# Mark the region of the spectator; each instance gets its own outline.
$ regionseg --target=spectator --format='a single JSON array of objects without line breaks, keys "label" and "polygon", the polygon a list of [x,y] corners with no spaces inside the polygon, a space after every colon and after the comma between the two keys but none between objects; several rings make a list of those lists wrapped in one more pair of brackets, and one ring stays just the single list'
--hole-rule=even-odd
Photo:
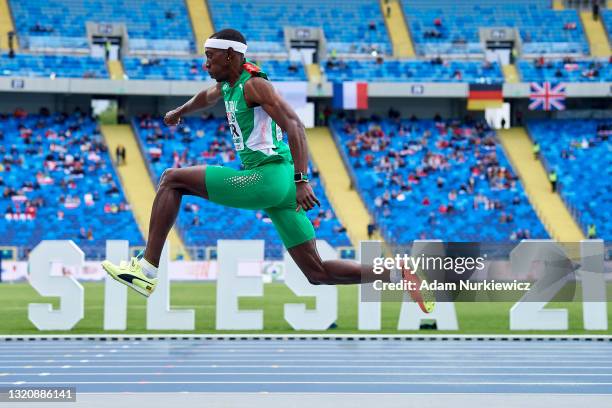
[{"label": "spectator", "polygon": [[551,184],[551,189],[552,193],[556,193],[557,189],[557,185],[558,177],[556,170],[553,169],[549,174],[549,180]]},{"label": "spectator", "polygon": [[593,239],[597,238],[596,225],[593,223],[592,223],[588,225],[587,239]]},{"label": "spectator", "polygon": [[539,160],[540,156],[540,152],[541,148],[539,142],[535,142],[532,148],[534,156],[534,160]]},{"label": "spectator", "polygon": [[369,239],[372,239],[373,235],[376,230],[376,226],[373,219],[371,219],[367,226],[367,234]]},{"label": "spectator", "polygon": [[600,10],[599,1],[597,0],[593,0],[592,7],[592,17],[594,21],[598,21],[599,19],[599,14]]}]

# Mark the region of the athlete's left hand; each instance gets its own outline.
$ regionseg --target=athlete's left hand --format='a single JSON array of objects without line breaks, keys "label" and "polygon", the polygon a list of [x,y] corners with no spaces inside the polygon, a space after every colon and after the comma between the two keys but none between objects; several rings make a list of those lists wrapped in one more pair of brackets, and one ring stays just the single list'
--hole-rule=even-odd
[{"label": "athlete's left hand", "polygon": [[320,206],[320,202],[314,193],[309,183],[304,182],[296,183],[296,199],[297,205],[296,212],[303,208],[306,212],[307,211],[315,207],[315,204]]}]

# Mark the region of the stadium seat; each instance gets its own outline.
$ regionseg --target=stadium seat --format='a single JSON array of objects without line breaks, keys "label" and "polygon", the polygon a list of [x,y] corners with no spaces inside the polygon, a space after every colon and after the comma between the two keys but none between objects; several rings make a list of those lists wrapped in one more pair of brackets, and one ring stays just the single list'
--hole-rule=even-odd
[{"label": "stadium seat", "polygon": [[486,68],[483,61],[447,61],[440,64],[434,64],[429,61],[415,60],[389,60],[381,63],[371,60],[343,60],[339,61],[327,60],[322,65],[328,80],[334,82],[358,80],[394,82],[459,82],[482,83],[502,83],[504,78],[498,63],[492,63]]},{"label": "stadium seat", "polygon": [[0,208],[2,215],[0,222],[0,245],[13,245],[31,249],[43,239],[73,239],[89,258],[102,258],[105,253],[105,241],[109,239],[126,239],[133,245],[143,245],[143,239],[127,202],[96,123],[87,116],[76,113],[68,116],[56,114],[50,116],[30,115],[25,118],[17,118],[13,116],[0,116],[0,129],[3,135],[0,155],[3,159],[0,169]]},{"label": "stadium seat", "polygon": [[[379,3],[375,1],[363,0],[342,1],[333,3],[323,0],[312,0],[291,3],[291,7],[287,9],[287,2],[280,0],[260,0],[256,2],[248,2],[237,0],[208,0],[215,27],[231,27],[239,30],[245,35],[251,51],[279,52],[284,50],[284,37],[283,28],[287,26],[302,27],[322,27],[326,37],[328,49],[343,53],[369,53],[373,44],[381,52],[388,53],[392,51]],[[370,29],[370,22],[374,23],[374,29]]]},{"label": "stadium seat", "polygon": [[104,59],[96,58],[85,56],[57,55],[41,55],[17,53],[14,58],[10,58],[5,54],[0,56],[0,76],[39,77],[94,78],[109,78],[108,71]]},{"label": "stadium seat", "polygon": [[526,237],[547,237],[545,230],[528,201],[520,182],[513,173],[500,145],[496,141],[494,133],[484,125],[479,129],[476,124],[467,125],[458,121],[404,120],[397,122],[388,120],[364,121],[355,122],[336,119],[332,127],[345,158],[355,175],[361,195],[387,241],[393,244],[404,244],[416,239],[439,239],[449,241],[496,242],[511,241]]},{"label": "stadium seat", "polygon": [[[181,167],[198,164],[221,165],[239,168],[240,164],[235,152],[225,120],[187,117],[179,128],[169,128],[163,125],[160,118],[148,118],[134,119],[133,124],[147,157],[152,174],[158,179],[166,168]],[[282,259],[283,247],[281,241],[269,218],[261,211],[244,210],[225,207],[202,199],[187,196],[183,198],[181,212],[177,220],[179,230],[187,247],[202,246],[216,246],[217,239],[266,239],[266,259]],[[316,176],[311,183],[321,202],[321,207],[310,211],[308,216],[314,221],[317,238],[326,240],[334,247],[350,246],[351,244],[335,215],[326,197],[320,181]]]},{"label": "stadium seat", "polygon": [[549,169],[557,169],[560,193],[585,232],[592,223],[596,225],[598,236],[608,239],[612,236],[612,191],[609,186],[612,175],[612,169],[610,136],[612,135],[612,120],[602,120],[560,119],[556,120],[532,120],[527,123],[531,137],[540,144],[543,161]]},{"label": "stadium seat", "polygon": [[[194,41],[189,16],[184,2],[180,0],[151,0],[144,3],[139,0],[118,0],[114,1],[90,0],[55,0],[51,2],[44,0],[8,0],[22,47],[69,48],[87,48],[87,37],[85,23],[89,21],[98,23],[119,22],[126,24],[130,41],[130,49],[160,49],[187,52],[194,49]],[[162,43],[158,48],[155,43]],[[43,29],[36,30],[37,25]],[[172,13],[171,19],[167,13]]]},{"label": "stadium seat", "polygon": [[564,60],[546,60],[545,65],[541,67],[537,67],[534,60],[523,60],[519,61],[518,65],[521,77],[524,82],[536,82],[540,83],[545,81],[552,82],[612,82],[612,69],[608,60],[591,60],[565,61]]},{"label": "stadium seat", "polygon": [[[202,69],[203,59],[155,58],[142,58],[126,57],[123,61],[125,71],[129,79],[166,80],[206,80],[210,79],[209,74]],[[301,63],[291,63],[286,60],[263,60],[265,61],[257,62],[273,81],[305,81],[307,80],[304,68]],[[290,70],[290,67],[294,67],[295,71]]]},{"label": "stadium seat", "polygon": [[[479,36],[479,27],[515,27],[519,29],[522,43],[522,52],[527,54],[554,53],[580,53],[587,54],[589,50],[580,19],[576,10],[552,10],[550,0],[464,0],[460,1],[450,0],[403,0],[402,4],[418,54],[470,54],[483,52]],[[572,30],[563,29],[566,23],[574,23],[577,27]],[[435,36],[426,35],[433,32],[440,34]],[[440,19],[440,25],[435,25],[436,19]]]}]

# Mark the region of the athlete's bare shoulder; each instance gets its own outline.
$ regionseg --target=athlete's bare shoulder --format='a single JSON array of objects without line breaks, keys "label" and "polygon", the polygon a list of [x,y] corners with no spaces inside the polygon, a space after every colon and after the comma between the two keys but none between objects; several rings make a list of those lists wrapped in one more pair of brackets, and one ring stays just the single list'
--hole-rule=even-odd
[{"label": "athlete's bare shoulder", "polygon": [[245,99],[249,105],[261,105],[275,100],[278,96],[272,84],[266,79],[259,77],[253,77],[244,83],[244,95]]}]

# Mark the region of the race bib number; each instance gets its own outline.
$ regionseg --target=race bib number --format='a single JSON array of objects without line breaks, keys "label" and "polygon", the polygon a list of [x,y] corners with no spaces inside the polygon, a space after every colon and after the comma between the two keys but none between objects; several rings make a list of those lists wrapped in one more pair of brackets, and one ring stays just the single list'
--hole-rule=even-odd
[{"label": "race bib number", "polygon": [[240,127],[236,118],[235,109],[235,104],[231,101],[226,101],[226,108],[228,124],[231,132],[233,142],[236,150],[240,151],[244,150],[244,141],[243,136],[241,132]]}]

